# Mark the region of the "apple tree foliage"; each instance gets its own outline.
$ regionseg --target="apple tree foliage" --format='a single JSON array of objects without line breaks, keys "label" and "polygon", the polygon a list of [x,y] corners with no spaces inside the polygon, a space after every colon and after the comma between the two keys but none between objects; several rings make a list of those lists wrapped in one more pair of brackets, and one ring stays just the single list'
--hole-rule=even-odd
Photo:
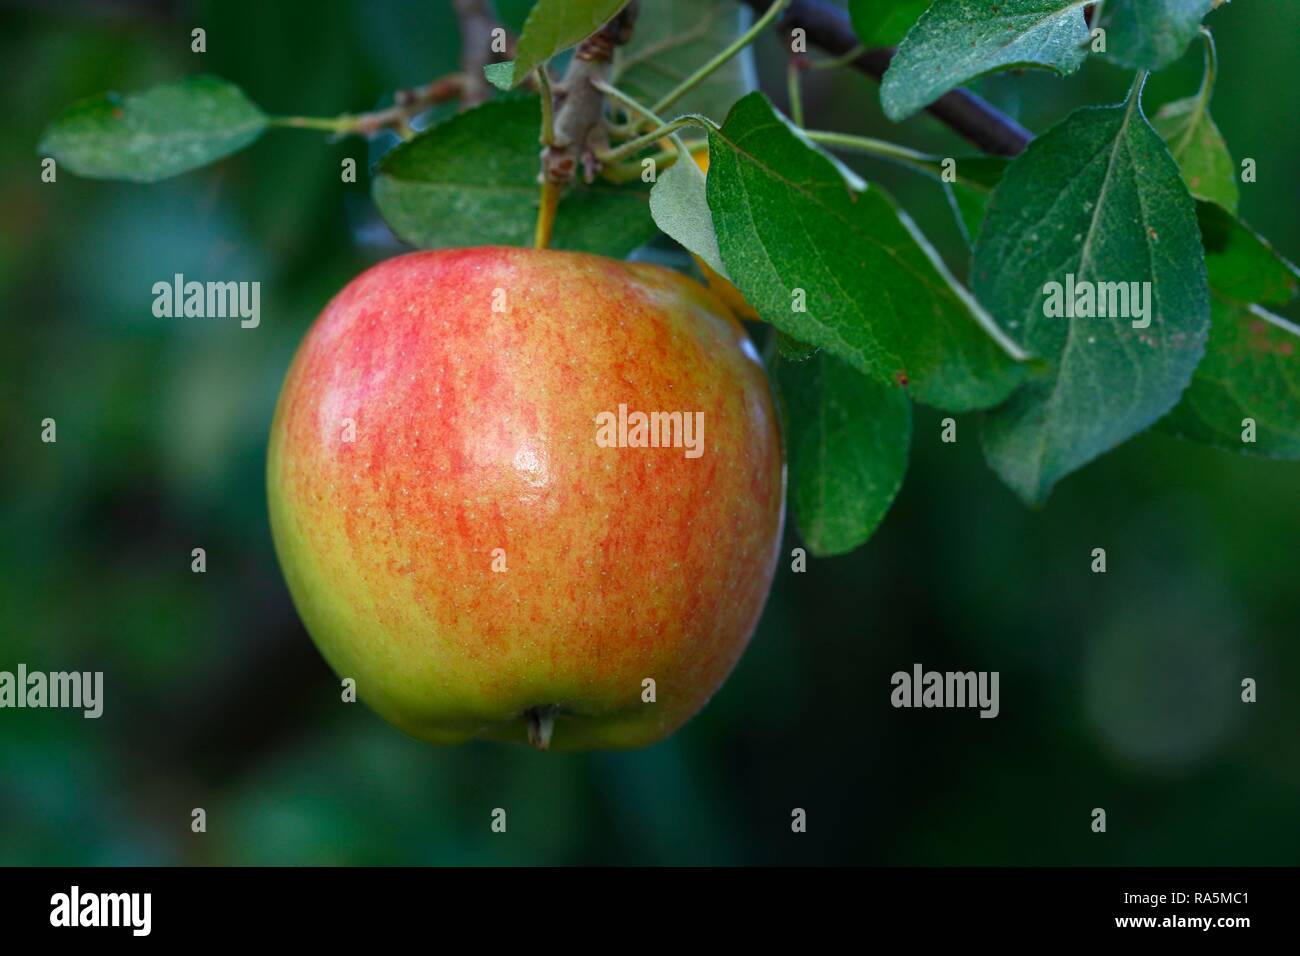
[{"label": "apple tree foliage", "polygon": [[[849,0],[848,19],[865,47],[898,46],[879,93],[886,117],[901,122],[968,82],[995,72],[1034,69],[1069,75],[1096,58],[1135,73],[1127,98],[1064,115],[1017,156],[935,157],[876,140],[802,128],[756,89],[749,42],[758,32],[744,5],[728,0],[642,0],[634,30],[609,69],[598,163],[564,191],[550,240],[553,247],[625,258],[663,231],[740,290],[758,318],[774,327],[768,356],[785,421],[791,504],[803,538],[816,555],[841,554],[865,542],[886,514],[906,475],[914,401],[950,413],[980,413],[985,458],[1027,504],[1041,505],[1059,480],[1148,428],[1250,456],[1300,460],[1300,328],[1274,313],[1300,292],[1300,271],[1237,217],[1241,173],[1210,113],[1218,60],[1204,19],[1225,0]],[[374,162],[372,199],[397,236],[419,248],[531,243],[538,214],[539,70],[556,82],[554,63],[624,8],[626,0],[536,0],[513,47],[515,59],[486,65],[493,98],[408,135]],[[187,172],[244,148],[273,127],[304,126],[342,134],[363,131],[355,116],[305,121],[270,117],[225,79],[196,76],[130,95],[106,93],[75,103],[49,125],[38,150],[80,176],[150,182]],[[972,258],[947,264],[892,196],[849,171],[831,152],[842,148],[893,159],[944,184]],[[1070,275],[1075,283],[1150,285],[1147,319],[1052,317],[1044,306],[1046,288]],[[1183,56],[1199,36],[1206,52],[1204,80],[1195,94],[1150,110],[1143,98],[1146,76]]]}]

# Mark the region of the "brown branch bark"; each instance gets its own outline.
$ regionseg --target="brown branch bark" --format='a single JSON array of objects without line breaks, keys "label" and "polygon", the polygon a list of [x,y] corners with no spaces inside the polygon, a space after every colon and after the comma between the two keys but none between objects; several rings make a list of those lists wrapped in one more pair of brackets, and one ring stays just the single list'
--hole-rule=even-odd
[{"label": "brown branch bark", "polygon": [[[995,155],[1014,156],[1023,151],[1032,138],[1032,134],[1013,119],[1000,112],[978,96],[962,88],[947,94],[927,108],[928,112],[959,135],[984,151]],[[832,56],[843,56],[859,45],[847,14],[824,0],[794,0],[782,18],[781,28],[784,32],[801,27],[810,42]],[[852,62],[854,68],[879,80],[888,68],[894,52],[892,48],[867,50]],[[740,0],[758,12],[765,12],[772,0]]]},{"label": "brown branch bark", "polygon": [[593,80],[609,80],[615,48],[626,44],[631,38],[639,6],[638,0],[632,0],[617,16],[578,46],[563,79],[555,88],[553,134],[552,141],[544,146],[541,157],[542,173],[547,181],[562,186],[572,182],[581,163],[588,180],[593,179],[596,169],[595,152],[607,144],[604,114],[604,94],[591,84]]},{"label": "brown branch bark", "polygon": [[368,136],[385,129],[406,130],[412,119],[437,104],[461,98],[463,103],[466,92],[465,77],[461,74],[451,74],[419,87],[396,91],[394,95],[394,105],[385,109],[358,115],[354,119],[350,132]]}]

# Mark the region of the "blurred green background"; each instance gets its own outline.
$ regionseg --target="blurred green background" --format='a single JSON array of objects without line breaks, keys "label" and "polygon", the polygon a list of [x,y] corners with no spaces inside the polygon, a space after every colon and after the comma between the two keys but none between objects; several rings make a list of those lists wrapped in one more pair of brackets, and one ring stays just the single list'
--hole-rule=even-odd
[{"label": "blurred green background", "polygon": [[[1300,465],[1253,461],[1147,434],[1064,482],[1043,511],[1026,511],[981,461],[977,415],[959,419],[957,445],[941,444],[939,415],[919,412],[908,482],[876,537],[857,553],[792,574],[784,558],[764,620],[737,671],[703,713],[668,741],[640,753],[559,755],[485,744],[442,750],[408,739],[360,706],[340,706],[338,686],[299,624],[275,563],[265,513],[264,446],[275,398],[296,344],[330,296],[370,263],[400,251],[369,203],[366,182],[339,184],[339,160],[352,155],[366,169],[366,144],[277,130],[237,157],[152,187],[60,178],[43,185],[35,146],[43,127],[65,104],[106,88],[129,90],[203,71],[230,78],[272,114],[331,115],[381,106],[386,94],[456,69],[458,34],[447,2],[121,2],[0,5],[0,108],[7,120],[0,151],[0,669],[104,670],[105,715],[95,722],[70,711],[0,711],[0,864],[728,864],[765,863],[1010,864],[1300,864],[1300,554]],[[1293,259],[1300,257],[1295,181],[1300,173],[1300,3],[1240,0],[1211,17],[1223,65],[1213,111],[1236,157],[1258,160],[1259,183],[1243,186],[1242,215]],[[808,125],[860,132],[960,156],[966,149],[926,116],[896,127],[882,120],[875,83],[855,73],[822,71],[807,78]],[[1079,105],[1120,100],[1132,77],[1098,61],[1066,81],[1038,73],[987,80],[980,92],[1039,132]],[[889,676],[920,661],[926,668],[999,670],[1002,715],[891,709]],[[151,285],[174,275],[262,281],[262,326],[243,331],[234,320],[153,318]],[[849,161],[898,196],[963,275],[967,258],[937,185],[881,164]],[[1197,89],[1202,59],[1198,47],[1148,85],[1146,111]],[[784,54],[773,36],[756,48],[765,88],[784,105]],[[1257,679],[1259,703],[1240,703],[1240,680]],[[497,4],[516,30],[528,2]],[[207,548],[207,574],[190,573],[191,548]],[[207,29],[208,53],[190,53],[190,29]],[[1089,573],[1094,547],[1108,550],[1108,574]],[[191,808],[207,809],[208,833],[190,832]],[[1108,833],[1090,832],[1091,808],[1107,809]],[[492,808],[508,810],[508,833],[489,831]],[[39,441],[44,417],[58,420],[58,444]],[[790,832],[794,807],[808,811],[808,833]]]}]

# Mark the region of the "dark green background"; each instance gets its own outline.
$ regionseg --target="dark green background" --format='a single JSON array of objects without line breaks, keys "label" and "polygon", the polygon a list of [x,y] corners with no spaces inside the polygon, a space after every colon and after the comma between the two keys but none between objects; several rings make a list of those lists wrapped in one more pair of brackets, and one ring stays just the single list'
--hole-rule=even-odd
[{"label": "dark green background", "polygon": [[[79,3],[0,6],[0,113],[0,496],[0,668],[104,670],[105,717],[91,722],[70,711],[0,711],[0,864],[279,863],[1256,863],[1300,863],[1299,465],[1257,462],[1147,434],[1064,482],[1042,512],[1027,512],[981,462],[977,416],[960,419],[957,445],[940,444],[938,415],[919,412],[909,479],[877,536],[857,553],[792,574],[784,558],[764,620],[737,671],[705,711],[672,739],[641,753],[558,755],[484,744],[442,750],[408,739],[360,706],[340,705],[337,684],[298,623],[276,567],[265,514],[264,445],[274,401],[294,347],[328,298],[368,264],[398,251],[370,206],[366,183],[339,185],[340,158],[367,159],[363,142],[281,130],[217,166],[150,187],[39,176],[39,131],[66,103],[106,88],[131,90],[199,71],[226,76],[273,114],[328,115],[377,107],[386,92],[454,70],[458,38],[447,2],[327,3]],[[1300,154],[1300,3],[1241,0],[1213,15],[1223,69],[1213,111],[1236,156],[1258,160],[1259,183],[1243,187],[1241,214],[1293,258],[1300,258],[1295,196]],[[809,125],[872,134],[947,153],[965,151],[926,116],[894,128],[881,119],[875,83],[856,74],[814,75],[808,88]],[[1068,81],[1037,74],[992,78],[981,91],[1038,131],[1079,105],[1120,100],[1132,77],[1096,61]],[[912,666],[1000,671],[1002,715],[891,709],[889,675]],[[150,287],[173,275],[262,281],[262,327],[243,331],[233,319],[154,319]],[[852,162],[899,196],[964,275],[967,264],[935,184],[879,164]],[[1196,90],[1201,54],[1195,49],[1147,87],[1147,110]],[[767,89],[784,103],[784,54],[771,36],[757,48]],[[1243,676],[1258,679],[1260,703],[1239,702]],[[207,29],[208,54],[189,53],[189,30]],[[1109,573],[1089,573],[1092,548],[1108,549]],[[208,573],[190,573],[190,549],[207,548]],[[207,809],[208,833],[190,833],[190,808]],[[1109,833],[1090,832],[1091,808],[1108,810]],[[58,444],[40,443],[42,418],[58,420]],[[509,811],[507,834],[489,832],[492,808]],[[790,833],[793,807],[807,809],[808,833]],[[526,2],[500,4],[515,27]]]}]

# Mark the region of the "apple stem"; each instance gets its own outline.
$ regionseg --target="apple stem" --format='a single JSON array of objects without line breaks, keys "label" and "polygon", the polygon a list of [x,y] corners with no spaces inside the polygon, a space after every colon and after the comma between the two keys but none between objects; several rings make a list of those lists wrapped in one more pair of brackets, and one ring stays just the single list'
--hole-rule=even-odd
[{"label": "apple stem", "polygon": [[525,713],[527,723],[529,744],[540,750],[547,750],[552,736],[555,718],[558,708],[552,705],[529,708]]},{"label": "apple stem", "polygon": [[548,249],[550,245],[554,223],[559,203],[565,186],[543,179],[541,186],[541,198],[536,225],[534,248],[541,250]]}]

